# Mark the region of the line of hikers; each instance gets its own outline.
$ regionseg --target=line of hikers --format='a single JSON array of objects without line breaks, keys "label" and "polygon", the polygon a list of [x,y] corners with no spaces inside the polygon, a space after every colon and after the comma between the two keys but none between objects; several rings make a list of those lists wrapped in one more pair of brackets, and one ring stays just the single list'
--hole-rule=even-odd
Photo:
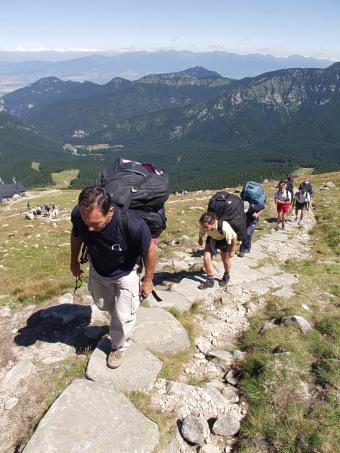
[{"label": "line of hikers", "polygon": [[[294,221],[301,225],[304,215],[304,211],[309,211],[311,204],[312,187],[309,181],[303,181],[294,195],[293,183],[294,179],[294,174],[287,174],[287,180],[281,180],[276,187],[278,188],[274,195],[274,203],[276,204],[277,214],[277,224],[274,230],[279,230],[280,224],[282,229],[284,230],[290,208],[295,208],[295,217]],[[300,218],[297,217],[300,211]]]},{"label": "line of hikers", "polygon": [[[200,217],[199,222],[198,244],[202,247],[203,241],[203,237],[207,235],[204,252],[204,256],[203,261],[206,274],[206,280],[197,287],[202,290],[214,287],[214,281],[212,260],[217,250],[220,250],[221,259],[224,267],[224,273],[219,283],[219,287],[226,287],[230,279],[231,259],[236,254],[237,241],[241,239],[238,257],[243,258],[246,253],[250,253],[253,235],[260,216],[265,209],[266,200],[263,192],[262,199],[258,192],[253,197],[245,198],[243,189],[241,195],[242,200],[249,202],[249,207],[245,215],[246,221],[244,234],[240,237],[227,220],[223,220],[219,226],[219,217],[213,212],[206,212]],[[279,225],[284,230],[288,214],[291,207],[295,207],[295,217],[294,221],[300,225],[303,219],[305,209],[309,211],[311,204],[312,185],[307,181],[302,182],[294,195],[293,185],[294,174],[287,174],[287,179],[280,181],[277,185],[278,189],[274,195],[274,201],[277,211],[277,224],[274,230],[279,230]],[[258,183],[250,182],[254,185],[253,190],[257,190]],[[300,218],[297,217],[300,211]]]},{"label": "line of hikers", "polygon": [[[148,297],[151,293],[155,296],[153,281],[156,262],[156,253],[155,242],[166,226],[164,205],[169,195],[168,177],[164,172],[156,170],[151,164],[143,164],[119,157],[112,165],[98,173],[94,186],[83,189],[71,214],[72,225],[70,270],[76,279],[76,290],[81,285],[83,272],[80,266],[89,260],[89,272],[88,287],[94,302],[100,310],[108,311],[111,317],[109,330],[111,341],[111,349],[107,356],[107,367],[114,369],[121,365],[124,353],[130,343],[140,301]],[[221,287],[226,287],[230,279],[231,259],[236,253],[237,241],[241,242],[239,257],[251,251],[251,239],[260,216],[265,208],[266,198],[260,184],[249,180],[244,187],[240,196],[227,192],[217,192],[209,201],[207,212],[199,218],[199,246],[203,245],[203,237],[207,235],[204,252],[204,267],[208,278],[198,287],[203,290],[214,286],[212,260],[217,250],[220,250],[225,273],[219,283]],[[248,213],[244,212],[244,200],[249,201]],[[144,262],[144,276],[140,269]],[[285,194],[284,199],[293,199]],[[287,193],[287,186],[282,186]],[[299,203],[303,203],[299,197]]]}]

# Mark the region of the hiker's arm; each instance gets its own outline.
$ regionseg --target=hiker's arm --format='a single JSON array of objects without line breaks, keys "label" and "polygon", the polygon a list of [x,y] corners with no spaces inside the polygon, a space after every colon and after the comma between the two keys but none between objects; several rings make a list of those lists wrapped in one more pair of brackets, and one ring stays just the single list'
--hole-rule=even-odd
[{"label": "hiker's arm", "polygon": [[264,212],[265,208],[257,212],[255,212],[253,213],[253,217],[257,218]]},{"label": "hiker's arm", "polygon": [[71,256],[70,269],[73,275],[78,277],[81,273],[79,259],[80,250],[83,242],[80,236],[74,236],[71,232]]},{"label": "hiker's arm", "polygon": [[153,283],[153,279],[156,262],[156,251],[154,242],[151,238],[150,248],[145,252],[144,257],[145,273],[141,285],[140,290],[140,294],[144,296],[148,296],[152,292],[154,288]]}]

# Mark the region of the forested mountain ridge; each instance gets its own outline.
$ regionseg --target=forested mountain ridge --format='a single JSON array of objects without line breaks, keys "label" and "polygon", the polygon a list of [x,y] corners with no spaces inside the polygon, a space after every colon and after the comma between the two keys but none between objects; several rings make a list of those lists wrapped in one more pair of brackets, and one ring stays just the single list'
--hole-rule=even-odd
[{"label": "forested mountain ridge", "polygon": [[31,167],[33,162],[42,163],[49,160],[52,163],[51,168],[58,168],[58,161],[64,159],[69,159],[69,155],[63,148],[60,141],[53,139],[38,131],[34,127],[27,124],[4,111],[0,111],[0,176],[6,184],[10,183],[13,177],[22,182],[28,187],[35,187],[43,185],[48,185],[52,183],[51,174],[51,170],[45,171],[44,164],[41,164],[40,172]]},{"label": "forested mountain ridge", "polygon": [[[5,109],[65,144],[69,142],[85,159],[80,160],[68,155],[67,165],[78,165],[80,176],[75,184],[80,186],[93,181],[94,172],[117,156],[117,148],[121,155],[144,161],[152,161],[170,173],[173,188],[184,185],[191,190],[211,187],[213,174],[215,187],[239,184],[244,180],[278,176],[280,171],[301,165],[313,167],[322,172],[340,168],[340,133],[338,128],[340,113],[340,62],[325,69],[294,69],[280,70],[241,80],[229,80],[212,71],[199,67],[176,73],[149,75],[133,82],[122,79],[115,79],[103,86],[87,82],[64,82],[56,78],[45,78],[3,97],[2,102]],[[103,146],[93,157],[88,150],[90,146]]]}]

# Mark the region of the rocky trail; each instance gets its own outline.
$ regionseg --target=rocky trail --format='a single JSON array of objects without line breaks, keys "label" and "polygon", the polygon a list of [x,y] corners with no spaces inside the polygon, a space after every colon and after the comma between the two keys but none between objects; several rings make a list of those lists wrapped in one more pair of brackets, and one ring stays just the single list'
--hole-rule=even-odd
[{"label": "rocky trail", "polygon": [[[237,338],[248,326],[247,318],[264,304],[269,293],[288,299],[294,296],[293,286],[300,276],[285,272],[285,260],[293,255],[297,261],[309,256],[309,230],[313,228],[315,221],[312,211],[301,226],[289,220],[284,231],[272,231],[264,235],[254,243],[251,253],[243,258],[236,256],[232,259],[231,280],[226,290],[218,288],[218,279],[224,271],[219,256],[214,261],[216,276],[214,288],[202,291],[197,288],[204,275],[199,272],[189,272],[193,266],[202,264],[201,253],[193,253],[194,244],[185,252],[174,252],[168,262],[176,266],[178,279],[171,287],[167,280],[169,273],[162,270],[166,263],[161,263],[155,276],[156,290],[164,301],[158,302],[150,297],[138,312],[132,345],[125,354],[123,364],[116,371],[106,368],[106,355],[110,347],[106,334],[108,329],[106,315],[91,304],[91,299],[85,287],[80,288],[76,299],[69,292],[38,307],[31,305],[15,312],[4,306],[0,311],[2,342],[0,361],[0,417],[2,429],[0,436],[1,453],[23,452],[27,453],[94,452],[192,452],[219,453],[231,451],[242,420],[248,411],[246,401],[240,401],[233,363],[242,358],[243,353],[237,350]],[[188,311],[194,302],[199,302],[200,310],[193,317],[198,334],[194,339],[196,350],[184,365],[179,379],[174,381],[158,378],[163,363],[153,353],[176,353],[190,348],[188,332],[168,310],[173,308],[180,312]],[[153,408],[176,416],[175,435],[164,445],[160,443],[160,433],[157,425],[136,409],[126,394],[135,391],[148,393]],[[91,352],[84,377],[74,380],[60,395],[50,394],[50,381],[56,379],[73,361],[82,360],[87,351]],[[22,444],[33,422],[41,414],[47,397],[53,402],[24,448]],[[204,386],[193,385],[199,381],[205,381]]]}]

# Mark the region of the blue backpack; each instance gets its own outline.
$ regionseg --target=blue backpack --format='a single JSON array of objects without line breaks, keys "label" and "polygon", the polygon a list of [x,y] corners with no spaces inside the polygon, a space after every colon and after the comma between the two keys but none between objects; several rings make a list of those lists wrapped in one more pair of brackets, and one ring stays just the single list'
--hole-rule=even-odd
[{"label": "blue backpack", "polygon": [[244,186],[242,190],[241,195],[242,200],[249,202],[251,205],[258,204],[265,204],[266,202],[266,197],[264,191],[262,187],[259,183],[252,181],[248,181]]}]

